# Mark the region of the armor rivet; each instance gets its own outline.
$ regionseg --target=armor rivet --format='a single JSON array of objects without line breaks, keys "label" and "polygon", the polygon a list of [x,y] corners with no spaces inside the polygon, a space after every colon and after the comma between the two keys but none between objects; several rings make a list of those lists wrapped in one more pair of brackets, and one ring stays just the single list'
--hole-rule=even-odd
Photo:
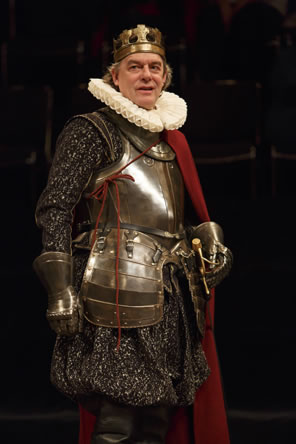
[{"label": "armor rivet", "polygon": [[123,315],[125,315],[124,311],[122,314]]},{"label": "armor rivet", "polygon": [[156,270],[159,271],[161,269],[158,267],[156,267]]},{"label": "armor rivet", "polygon": [[141,324],[141,321],[139,321],[139,324]]},{"label": "armor rivet", "polygon": [[161,280],[157,280],[157,282],[161,282]]},{"label": "armor rivet", "polygon": [[154,164],[154,159],[152,159],[148,157],[144,157],[144,163],[149,166],[153,166]]},{"label": "armor rivet", "polygon": [[124,325],[127,325],[127,322],[124,322]]}]

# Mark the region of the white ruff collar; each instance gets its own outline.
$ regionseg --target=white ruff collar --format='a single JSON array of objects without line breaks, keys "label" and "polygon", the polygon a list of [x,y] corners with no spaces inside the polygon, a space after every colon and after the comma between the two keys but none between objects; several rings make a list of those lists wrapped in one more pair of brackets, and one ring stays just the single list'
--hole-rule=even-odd
[{"label": "white ruff collar", "polygon": [[116,113],[121,115],[130,122],[136,125],[152,132],[160,132],[164,129],[169,130],[179,129],[185,122],[187,115],[187,106],[185,101],[174,93],[164,91],[157,101],[155,109],[149,110],[142,108],[135,104],[101,79],[90,79],[88,87],[89,91],[98,99],[115,111]]}]

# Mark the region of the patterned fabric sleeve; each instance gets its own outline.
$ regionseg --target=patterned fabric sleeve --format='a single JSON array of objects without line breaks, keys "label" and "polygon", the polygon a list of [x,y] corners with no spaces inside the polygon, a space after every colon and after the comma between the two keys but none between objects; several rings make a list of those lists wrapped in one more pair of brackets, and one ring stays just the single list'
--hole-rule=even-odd
[{"label": "patterned fabric sleeve", "polygon": [[[43,251],[57,251],[71,253],[73,211],[80,198],[83,191],[89,180],[94,168],[99,165],[103,167],[110,163],[106,154],[108,149],[106,142],[102,140],[98,131],[92,124],[83,118],[77,117],[69,122],[60,135],[57,141],[57,146],[52,166],[50,170],[47,185],[39,199],[36,210],[36,220],[38,227],[42,229],[42,235]],[[115,141],[114,146],[119,148],[121,145],[118,141],[119,136],[112,125],[108,121],[109,128]],[[119,154],[117,151],[114,156],[118,158]]]}]

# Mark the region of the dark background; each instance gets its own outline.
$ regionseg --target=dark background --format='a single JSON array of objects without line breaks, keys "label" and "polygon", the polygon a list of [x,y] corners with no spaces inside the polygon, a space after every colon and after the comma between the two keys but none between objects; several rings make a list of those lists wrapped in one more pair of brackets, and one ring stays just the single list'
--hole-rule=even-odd
[{"label": "dark background", "polygon": [[[184,128],[196,160],[211,218],[222,225],[225,235],[225,243],[235,253],[232,273],[216,290],[216,338],[224,384],[232,444],[296,443],[295,372],[294,355],[296,330],[294,321],[295,239],[294,217],[296,158],[296,38],[295,1],[288,2],[285,13],[260,2],[230,8],[222,1],[190,1],[170,3],[153,1],[145,2],[55,1],[1,1],[0,12],[1,75],[1,117],[0,148],[2,205],[1,218],[2,265],[0,269],[2,286],[0,439],[2,443],[77,443],[79,429],[77,406],[53,389],[49,381],[50,360],[55,338],[44,319],[48,298],[32,270],[32,261],[41,251],[41,238],[34,221],[35,202],[45,184],[57,136],[66,120],[73,114],[94,110],[99,105],[85,89],[89,78],[101,76],[110,59],[112,37],[126,28],[141,23],[159,27],[166,37],[168,59],[174,70],[174,82],[170,90],[183,96],[188,104],[189,116]],[[45,86],[51,97],[50,114],[41,104],[39,114],[32,117]],[[49,152],[44,153],[44,122],[49,123],[51,138]],[[35,133],[40,126],[40,139],[30,145],[31,125]],[[21,100],[15,92],[19,90],[29,92]]]}]

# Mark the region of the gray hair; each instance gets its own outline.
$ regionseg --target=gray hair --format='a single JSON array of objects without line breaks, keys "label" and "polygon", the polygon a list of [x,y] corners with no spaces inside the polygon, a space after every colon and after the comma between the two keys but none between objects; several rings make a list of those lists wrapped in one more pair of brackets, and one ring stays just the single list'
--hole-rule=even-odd
[{"label": "gray hair", "polygon": [[[108,84],[114,88],[118,91],[118,87],[114,84],[112,76],[112,72],[113,70],[117,73],[118,73],[121,61],[113,63],[112,64],[108,66],[106,72],[102,78],[104,82]],[[162,90],[166,90],[170,85],[172,81],[172,69],[169,64],[165,61],[164,62],[164,73],[166,73],[167,74],[165,83]]]}]

